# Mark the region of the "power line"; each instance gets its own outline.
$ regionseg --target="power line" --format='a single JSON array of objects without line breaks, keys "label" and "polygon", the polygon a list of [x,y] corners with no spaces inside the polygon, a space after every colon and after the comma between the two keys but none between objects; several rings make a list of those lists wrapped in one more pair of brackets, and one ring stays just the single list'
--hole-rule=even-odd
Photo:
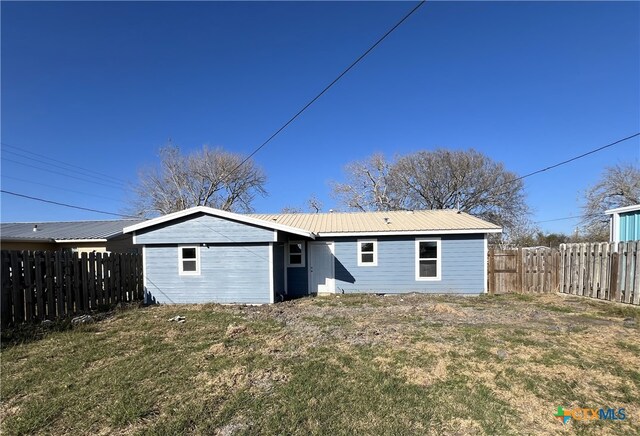
[{"label": "power line", "polygon": [[550,170],[587,156],[602,150],[613,146],[638,136],[640,136],[640,132],[618,140],[603,146],[566,160],[558,163],[536,171],[529,173],[510,181],[504,184],[512,183],[537,174]]},{"label": "power line", "polygon": [[[56,159],[50,157],[42,154],[22,149],[22,148],[9,144],[5,142],[0,142],[2,146],[11,148],[20,152],[24,158],[25,157],[42,162],[41,160],[31,158],[31,157],[24,155],[24,153],[44,158],[48,161],[53,161],[74,168],[89,172],[91,176],[100,175],[106,177],[110,179],[117,180],[124,184],[128,182],[123,179],[107,174],[98,172],[92,169],[87,168]],[[20,155],[16,152],[6,150],[3,152],[7,152]],[[43,163],[49,164],[55,166],[49,162],[45,162]]]},{"label": "power line", "polygon": [[595,216],[600,216],[605,214],[599,213],[592,213],[594,214],[577,215],[551,219],[547,220],[538,221],[532,222],[535,224],[551,222],[558,221],[573,219],[584,218]]},{"label": "power line", "polygon": [[4,179],[9,179],[25,183],[42,186],[49,188],[57,189],[63,191],[79,194],[89,196],[93,198],[100,198],[117,202],[122,200],[117,199],[96,194],[79,191],[74,190],[44,183],[41,183],[33,181],[5,175],[0,176]]},{"label": "power line", "polygon": [[273,139],[287,127],[332,87],[345,75],[362,60],[403,23],[412,15],[424,4],[426,0],[422,0],[414,7],[400,20],[343,71],[319,93],[314,97],[305,105],[292,117],[278,129],[265,141],[255,149],[239,164],[223,177],[219,180],[224,180],[236,171],[264,147]]},{"label": "power line", "polygon": [[[536,171],[535,171],[502,183],[492,188],[491,191],[494,191],[502,187],[518,181],[532,176],[569,163],[615,145],[636,137],[640,136],[640,132],[634,134],[589,151],[579,155]],[[483,194],[491,192],[488,189],[475,194],[472,198],[472,200]],[[504,191],[494,195],[499,196],[508,193],[508,191]]]},{"label": "power line", "polygon": [[6,161],[29,167],[43,171],[86,182],[95,184],[100,185],[114,189],[121,189],[126,188],[124,185],[120,186],[113,184],[109,184],[94,180],[84,177],[76,176],[42,167],[14,160],[3,156],[0,159]]},{"label": "power line", "polygon": [[44,199],[30,196],[5,190],[0,188],[0,192],[11,195],[28,199],[57,205],[76,209],[98,213],[116,216],[128,218],[141,218],[135,216],[120,214],[88,208],[73,205]]}]

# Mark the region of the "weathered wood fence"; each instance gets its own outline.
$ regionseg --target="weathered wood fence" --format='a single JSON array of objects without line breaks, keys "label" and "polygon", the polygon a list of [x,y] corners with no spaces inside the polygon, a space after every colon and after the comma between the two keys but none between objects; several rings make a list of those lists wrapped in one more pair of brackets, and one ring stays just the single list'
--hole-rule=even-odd
[{"label": "weathered wood fence", "polygon": [[3,326],[48,319],[52,320],[82,313],[123,302],[139,300],[143,299],[142,262],[142,254],[108,253],[81,253],[65,251],[48,252],[14,251],[1,250],[2,268],[2,286],[0,296],[0,318]]},{"label": "weathered wood fence", "polygon": [[491,248],[488,254],[488,293],[518,292],[525,293],[540,293],[557,292],[631,304],[640,305],[640,240],[616,244],[605,243],[563,244],[559,249],[537,248],[529,248],[507,249]]}]

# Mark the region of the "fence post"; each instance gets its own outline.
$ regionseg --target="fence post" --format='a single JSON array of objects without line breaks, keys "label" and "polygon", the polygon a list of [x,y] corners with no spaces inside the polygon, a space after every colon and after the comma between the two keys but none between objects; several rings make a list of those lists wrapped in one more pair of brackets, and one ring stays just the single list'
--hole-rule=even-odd
[{"label": "fence post", "polygon": [[89,273],[88,271],[89,279],[88,283],[89,287],[89,303],[92,310],[96,310],[96,295],[95,276],[96,272],[95,259],[95,253],[91,252],[88,256],[89,268]]},{"label": "fence post", "polygon": [[1,312],[0,315],[2,326],[6,326],[12,322],[12,283],[10,274],[11,268],[11,260],[9,251],[1,251],[2,263],[2,277],[1,275],[2,285],[0,299]]},{"label": "fence post", "polygon": [[42,320],[46,319],[46,303],[45,296],[46,290],[44,278],[45,270],[43,267],[44,258],[41,251],[36,251],[34,255],[35,283],[35,291],[36,303],[37,319]]},{"label": "fence post", "polygon": [[24,251],[22,256],[24,280],[25,309],[25,320],[29,322],[33,321],[34,317],[34,300],[33,296],[34,292],[33,285],[33,260],[29,251]]},{"label": "fence post", "polygon": [[633,298],[633,305],[640,305],[640,256],[638,252],[640,248],[640,242],[636,241],[633,249],[634,261],[635,259],[634,268],[634,275]]},{"label": "fence post", "polygon": [[627,303],[631,303],[633,280],[632,270],[633,266],[633,249],[632,249],[636,242],[624,242],[625,268],[625,278],[624,299],[623,301]]},{"label": "fence post", "polygon": [[14,321],[16,324],[24,321],[24,296],[22,282],[22,269],[20,257],[21,257],[22,253],[17,251],[11,251],[11,271],[13,291],[13,297]]},{"label": "fence post", "polygon": [[619,289],[618,289],[619,253],[614,251],[611,254],[611,267],[610,272],[609,291],[609,301],[617,301],[618,297]]}]

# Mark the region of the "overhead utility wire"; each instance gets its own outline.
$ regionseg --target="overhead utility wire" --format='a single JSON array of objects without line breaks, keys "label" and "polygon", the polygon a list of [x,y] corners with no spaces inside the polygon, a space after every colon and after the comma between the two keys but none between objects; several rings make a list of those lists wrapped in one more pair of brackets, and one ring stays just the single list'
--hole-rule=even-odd
[{"label": "overhead utility wire", "polygon": [[[512,180],[497,186],[499,187],[530,176],[578,159],[606,148],[640,135],[640,132],[627,137],[606,145],[582,154],[541,170],[535,171],[526,175],[522,176],[518,179]],[[22,197],[45,202],[78,209],[94,211],[100,213],[104,213],[118,216],[134,218],[140,218],[136,217],[109,212],[99,211],[56,202],[29,196],[3,190],[0,190],[2,192]],[[573,217],[564,217],[556,220],[575,218]],[[535,223],[545,222],[547,221],[539,221]],[[548,220],[553,221],[555,220]]]},{"label": "overhead utility wire", "polygon": [[94,170],[60,160],[38,153],[33,152],[4,142],[0,142],[3,147],[8,147],[20,151],[21,153],[25,153],[43,158],[66,165],[70,167],[79,169],[90,172],[93,175],[97,174],[111,179],[117,180],[123,183],[127,183],[127,181],[109,174],[101,173]]},{"label": "overhead utility wire", "polygon": [[[582,154],[544,168],[507,181],[497,185],[491,190],[496,190],[499,188],[529,177],[549,170],[569,163],[615,145],[636,137],[640,136],[640,132],[639,132],[595,149],[589,151]],[[487,190],[476,193],[472,198],[473,199],[479,196],[488,192],[490,192]],[[504,191],[494,195],[499,196],[508,193],[508,191]]]},{"label": "overhead utility wire", "polygon": [[99,198],[117,202],[122,201],[119,199],[113,198],[96,194],[80,191],[70,189],[45,183],[35,182],[35,181],[23,179],[3,174],[1,179],[8,179],[31,184],[59,190],[83,195],[88,196],[94,198]]},{"label": "overhead utility wire", "polygon": [[84,177],[76,176],[65,173],[42,167],[35,165],[29,164],[11,159],[10,158],[2,157],[1,160],[6,161],[33,168],[37,169],[51,173],[61,175],[65,177],[71,178],[83,181],[89,183],[100,185],[114,189],[121,189],[124,187],[113,184],[109,184],[94,180]]},{"label": "overhead utility wire", "polygon": [[264,147],[295,120],[334,85],[345,75],[362,60],[393,32],[421,7],[425,2],[426,0],[421,1],[413,8],[399,21],[353,62],[318,94],[313,98],[292,117],[277,130],[265,141],[254,150],[239,164],[223,177],[219,180],[224,180],[229,177]]},{"label": "overhead utility wire", "polygon": [[72,171],[80,176],[93,178],[94,179],[102,180],[109,184],[125,186],[125,183],[118,180],[107,177],[98,176],[90,171],[88,170],[72,168],[57,164],[49,162],[45,160],[36,158],[22,153],[16,152],[9,150],[3,150],[2,153],[3,154],[2,159],[9,159],[5,156],[7,153],[21,159],[27,159],[29,163],[36,162],[52,167],[64,170],[65,171]]},{"label": "overhead utility wire", "polygon": [[104,214],[122,217],[129,218],[141,218],[134,216],[121,214],[110,212],[93,209],[54,201],[26,195],[9,191],[0,188],[0,192],[15,196],[29,199],[42,202],[53,204],[66,207],[82,210]]},{"label": "overhead utility wire", "polygon": [[573,219],[584,218],[595,216],[599,216],[604,215],[601,213],[595,213],[591,214],[579,215],[551,219],[547,220],[537,221],[532,222],[535,224],[551,222],[565,220]]},{"label": "overhead utility wire", "polygon": [[640,136],[640,132],[639,132],[603,146],[566,160],[558,163],[536,171],[529,173],[510,181],[505,183],[506,184],[515,182],[523,179],[549,170],[566,164],[602,150],[613,146],[638,136]]}]

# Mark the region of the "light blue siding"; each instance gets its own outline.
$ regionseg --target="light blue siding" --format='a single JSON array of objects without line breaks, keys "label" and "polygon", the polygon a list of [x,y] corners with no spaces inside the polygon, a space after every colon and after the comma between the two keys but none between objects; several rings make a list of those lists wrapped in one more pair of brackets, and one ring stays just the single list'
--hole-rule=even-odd
[{"label": "light blue siding", "polygon": [[485,288],[484,277],[485,259],[483,235],[441,235],[441,281],[417,281],[415,271],[415,237],[400,236],[396,237],[376,237],[378,250],[377,266],[357,266],[357,238],[345,238],[335,239],[335,259],[336,293],[367,292],[394,293],[418,292],[472,294],[483,293]]},{"label": "light blue siding", "polygon": [[202,303],[206,302],[227,303],[270,303],[270,295],[269,244],[222,244],[200,248],[200,275],[194,276],[179,275],[178,256],[178,246],[145,246],[146,282],[146,289],[153,302],[164,303]]},{"label": "light blue siding", "polygon": [[249,242],[249,243],[274,241],[274,234],[273,230],[203,214],[199,214],[170,222],[136,232],[136,244],[171,244],[230,243]]},{"label": "light blue siding", "polygon": [[621,213],[619,217],[619,231],[620,241],[623,242],[632,241],[640,239],[640,211],[633,211],[626,213]]}]

